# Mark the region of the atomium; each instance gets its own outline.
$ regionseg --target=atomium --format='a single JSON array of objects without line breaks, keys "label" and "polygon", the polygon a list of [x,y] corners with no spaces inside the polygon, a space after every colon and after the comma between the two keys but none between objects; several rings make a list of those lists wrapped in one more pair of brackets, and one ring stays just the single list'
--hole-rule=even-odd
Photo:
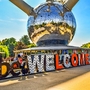
[{"label": "atomium", "polygon": [[[29,36],[33,43],[34,43],[39,46],[52,45],[68,45],[66,44],[70,43],[74,36],[76,28],[76,21],[74,16],[72,12],[71,11],[71,10],[75,4],[76,4],[78,0],[46,0],[46,2],[42,4],[41,4],[35,8],[33,8],[26,3],[22,0],[9,0],[13,3],[26,13],[29,17],[27,23],[27,28]],[[64,1],[63,3],[60,1]]]},{"label": "atomium", "polygon": [[54,3],[46,3],[42,4],[36,8],[35,7],[35,11],[37,14],[36,18],[35,18],[32,16],[29,17],[27,26],[28,28],[28,33],[32,41],[39,46],[41,45],[60,44],[65,44],[65,45],[69,43],[73,38],[75,32],[76,26],[76,22],[74,17],[72,13],[72,12],[69,11],[64,13],[63,15],[63,9],[64,9],[63,5],[57,2],[52,2]]}]

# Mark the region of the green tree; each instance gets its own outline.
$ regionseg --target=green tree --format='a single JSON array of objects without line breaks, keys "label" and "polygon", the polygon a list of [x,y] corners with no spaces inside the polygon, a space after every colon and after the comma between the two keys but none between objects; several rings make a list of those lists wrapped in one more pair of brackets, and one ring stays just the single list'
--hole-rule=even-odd
[{"label": "green tree", "polygon": [[0,45],[2,45],[2,41],[0,41]]},{"label": "green tree", "polygon": [[10,43],[8,48],[9,50],[10,56],[14,56],[14,52],[13,51],[15,47],[15,44],[11,43],[11,45]]},{"label": "green tree", "polygon": [[14,43],[15,44],[16,43],[16,39],[12,37],[10,38],[9,39],[9,43]]},{"label": "green tree", "polygon": [[14,50],[18,50],[27,48],[27,47],[24,43],[20,42],[17,42],[16,46],[15,46]]},{"label": "green tree", "polygon": [[25,35],[21,37],[20,42],[24,43],[25,45],[29,45],[30,44],[30,40],[28,36],[26,35]]},{"label": "green tree", "polygon": [[15,38],[11,37],[13,38],[9,38],[9,42],[8,47],[10,55],[10,56],[14,56],[14,55],[13,51],[15,46],[16,46],[17,43]]},{"label": "green tree", "polygon": [[7,46],[5,45],[0,45],[0,52],[4,52],[4,56],[7,57],[9,56],[9,51]]},{"label": "green tree", "polygon": [[87,43],[82,45],[81,47],[86,48],[90,48],[90,42]]},{"label": "green tree", "polygon": [[12,38],[7,38],[2,40],[2,45],[6,45],[8,48],[10,54],[8,55],[13,56],[14,55],[13,51],[15,46],[16,46],[16,42],[17,43],[15,38],[11,37]]},{"label": "green tree", "polygon": [[5,38],[7,39],[3,39],[2,41],[2,45],[6,45],[6,47],[9,43],[9,39]]},{"label": "green tree", "polygon": [[28,48],[35,47],[37,46],[33,43],[32,42],[29,46],[28,44]]}]

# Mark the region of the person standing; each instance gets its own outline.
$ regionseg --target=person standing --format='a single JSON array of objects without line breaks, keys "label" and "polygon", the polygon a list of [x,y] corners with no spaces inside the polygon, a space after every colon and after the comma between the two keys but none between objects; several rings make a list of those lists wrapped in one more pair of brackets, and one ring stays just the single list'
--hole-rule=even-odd
[{"label": "person standing", "polygon": [[25,63],[26,63],[25,58],[21,57],[23,56],[18,55],[18,62],[20,63],[20,67],[21,69],[22,75],[25,75],[26,74]]}]

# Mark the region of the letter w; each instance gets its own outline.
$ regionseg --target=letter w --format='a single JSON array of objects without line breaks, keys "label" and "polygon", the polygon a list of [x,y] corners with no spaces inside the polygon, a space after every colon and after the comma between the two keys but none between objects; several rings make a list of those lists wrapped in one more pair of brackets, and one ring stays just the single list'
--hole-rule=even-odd
[{"label": "letter w", "polygon": [[30,74],[35,73],[37,73],[37,71],[40,72],[44,72],[44,55],[31,55],[27,56],[28,60],[29,70],[30,70]]}]

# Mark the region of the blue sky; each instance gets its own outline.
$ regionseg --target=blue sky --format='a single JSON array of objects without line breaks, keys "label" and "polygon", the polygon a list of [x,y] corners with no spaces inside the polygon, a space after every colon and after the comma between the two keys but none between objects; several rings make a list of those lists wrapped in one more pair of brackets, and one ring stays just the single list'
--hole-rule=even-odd
[{"label": "blue sky", "polygon": [[[27,30],[27,24],[28,16],[22,11],[14,5],[8,0],[0,0],[0,40],[7,38],[13,37],[17,39],[15,40],[19,40],[23,35],[28,35]],[[78,46],[80,46],[85,43],[90,42],[90,0],[79,0],[79,1],[72,10],[73,13],[76,19],[77,26],[75,35],[73,39],[69,45]],[[25,0],[27,3],[33,7],[35,7],[41,3],[45,2],[45,0]]]}]

